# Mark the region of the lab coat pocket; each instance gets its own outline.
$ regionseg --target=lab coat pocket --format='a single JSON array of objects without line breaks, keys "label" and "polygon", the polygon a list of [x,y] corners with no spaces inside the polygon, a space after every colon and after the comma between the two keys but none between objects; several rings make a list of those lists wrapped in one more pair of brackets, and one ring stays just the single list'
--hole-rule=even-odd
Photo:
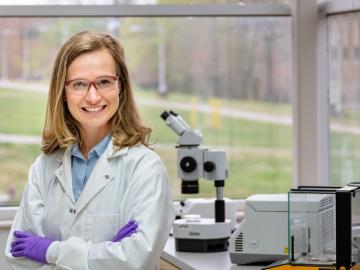
[{"label": "lab coat pocket", "polygon": [[119,223],[120,214],[88,214],[86,217],[86,221],[84,224],[83,231],[86,235],[85,239],[86,238],[94,243],[105,241],[111,241],[112,238],[116,233],[118,231],[120,222]]}]

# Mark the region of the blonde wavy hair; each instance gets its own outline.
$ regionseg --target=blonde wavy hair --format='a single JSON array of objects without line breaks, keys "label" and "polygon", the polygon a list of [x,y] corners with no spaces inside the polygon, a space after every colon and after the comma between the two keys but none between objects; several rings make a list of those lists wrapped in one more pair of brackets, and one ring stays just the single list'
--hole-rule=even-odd
[{"label": "blonde wavy hair", "polygon": [[67,107],[65,100],[65,86],[66,74],[69,66],[79,55],[103,49],[107,49],[113,58],[116,66],[117,75],[119,76],[119,106],[117,111],[110,120],[110,132],[112,133],[114,146],[121,148],[138,144],[149,146],[149,138],[152,128],[144,127],[136,106],[128,71],[125,61],[124,50],[120,42],[110,35],[96,32],[85,31],[77,34],[69,39],[60,50],[55,61],[50,83],[44,128],[42,134],[42,146],[41,150],[45,153],[52,153],[59,149],[65,148],[77,142],[82,146],[82,139],[80,133],[80,125],[78,121],[74,119]]}]

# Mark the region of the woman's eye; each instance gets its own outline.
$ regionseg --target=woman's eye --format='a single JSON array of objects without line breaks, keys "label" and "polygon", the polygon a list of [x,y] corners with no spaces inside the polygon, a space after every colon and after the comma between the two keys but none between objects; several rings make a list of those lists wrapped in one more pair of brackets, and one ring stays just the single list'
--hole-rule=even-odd
[{"label": "woman's eye", "polygon": [[83,81],[77,81],[79,82],[74,82],[73,85],[74,88],[82,88],[87,86],[87,83]]},{"label": "woman's eye", "polygon": [[112,83],[110,81],[106,79],[103,79],[99,81],[98,84],[101,85],[106,85]]}]

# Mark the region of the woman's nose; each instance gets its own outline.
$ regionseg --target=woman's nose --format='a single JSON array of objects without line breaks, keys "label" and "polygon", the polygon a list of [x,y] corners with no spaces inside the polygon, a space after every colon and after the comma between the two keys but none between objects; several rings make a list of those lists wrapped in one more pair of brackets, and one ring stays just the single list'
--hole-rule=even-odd
[{"label": "woman's nose", "polygon": [[87,92],[86,96],[85,97],[87,101],[91,103],[95,103],[99,101],[101,98],[101,96],[96,88],[94,84],[91,84],[88,91]]}]

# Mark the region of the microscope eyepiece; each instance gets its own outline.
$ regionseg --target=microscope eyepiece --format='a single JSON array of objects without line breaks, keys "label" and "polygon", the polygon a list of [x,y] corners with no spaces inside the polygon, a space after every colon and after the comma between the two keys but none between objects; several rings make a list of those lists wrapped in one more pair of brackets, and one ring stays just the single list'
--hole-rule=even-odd
[{"label": "microscope eyepiece", "polygon": [[174,132],[180,136],[187,130],[191,128],[189,126],[179,115],[172,111],[164,111],[161,115],[161,117],[166,123]]},{"label": "microscope eyepiece", "polygon": [[165,111],[161,114],[161,118],[164,120],[166,120],[169,116],[170,115],[169,112]]}]

